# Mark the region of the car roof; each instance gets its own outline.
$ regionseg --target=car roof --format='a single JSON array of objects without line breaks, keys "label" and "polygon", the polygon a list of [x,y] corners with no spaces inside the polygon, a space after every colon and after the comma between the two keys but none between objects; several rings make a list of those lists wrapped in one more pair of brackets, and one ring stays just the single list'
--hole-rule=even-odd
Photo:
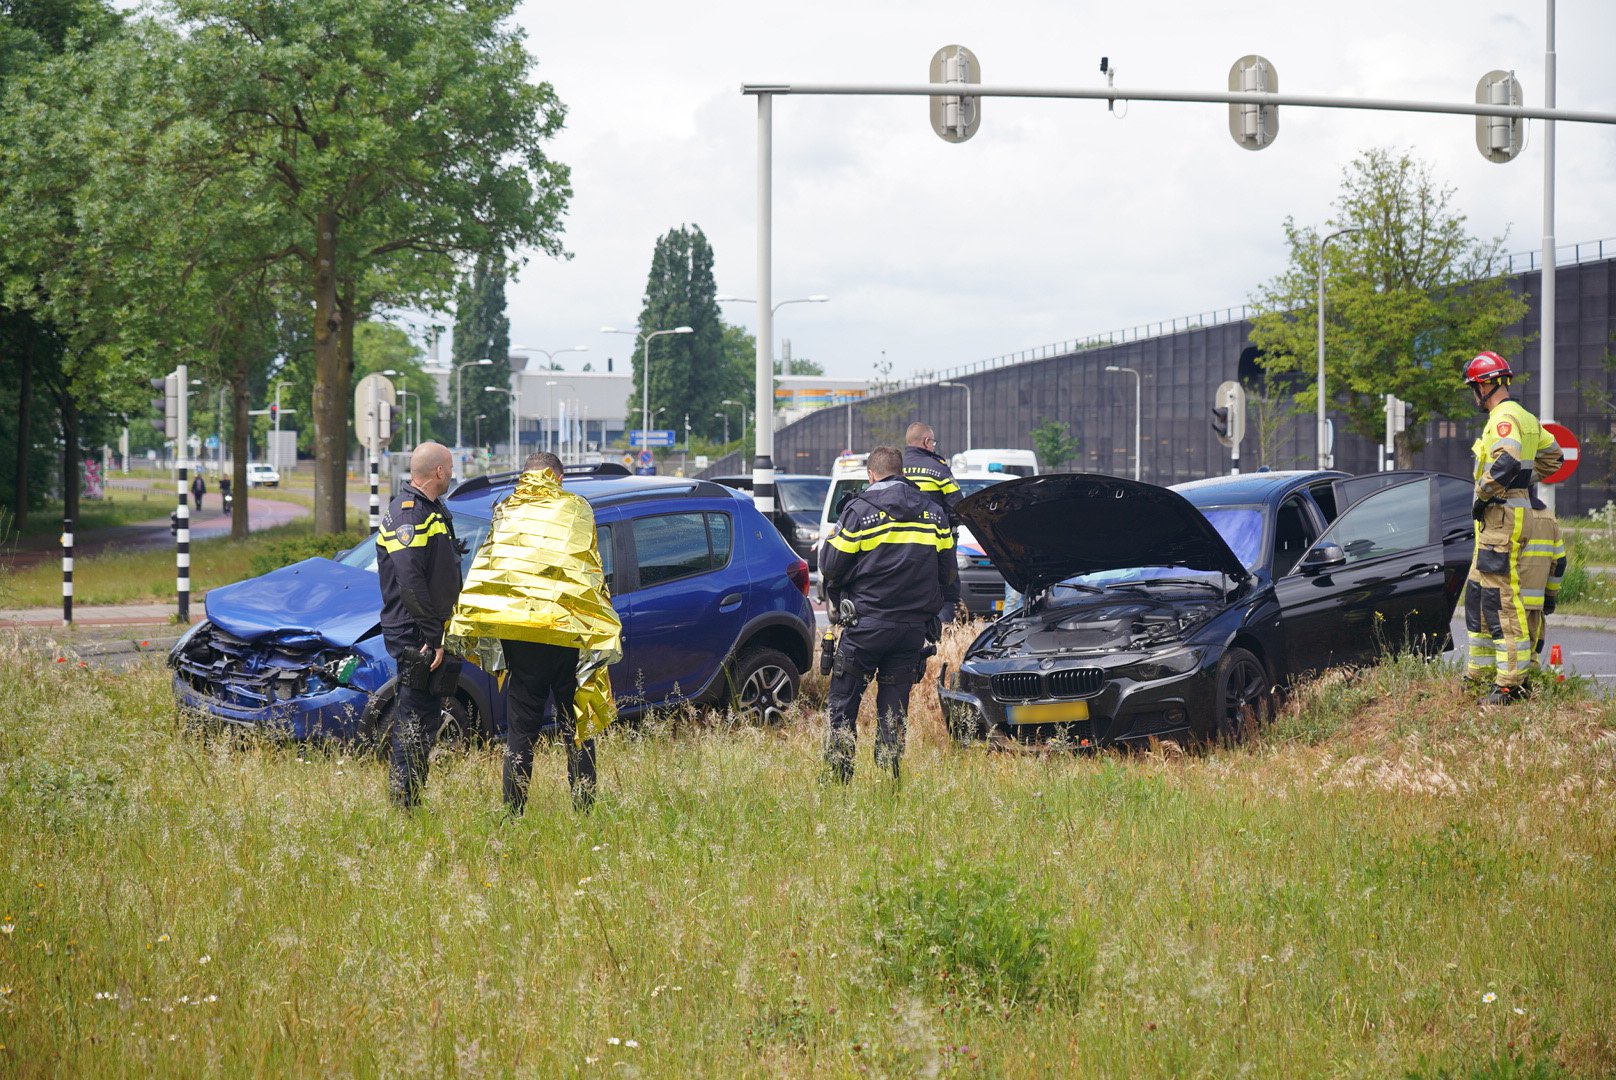
[{"label": "car roof", "polygon": [[[746,474],[715,477],[707,478],[714,482],[728,486],[745,485],[751,485],[754,479],[752,474]],[[803,474],[781,473],[776,472],[773,478],[776,482],[801,480],[830,481],[831,477],[821,474]]]},{"label": "car roof", "polygon": [[1218,503],[1256,503],[1265,502],[1313,482],[1347,478],[1350,474],[1332,470],[1287,470],[1216,476],[1172,485],[1171,490],[1176,491],[1196,505],[1212,505]]},{"label": "car roof", "polygon": [[[619,504],[623,502],[682,497],[737,499],[738,493],[733,489],[705,480],[663,476],[586,476],[568,475],[563,482],[566,489],[582,496],[597,507]],[[493,506],[512,492],[519,473],[503,473],[469,479],[460,485],[445,498],[446,505],[456,513],[491,515]]]}]

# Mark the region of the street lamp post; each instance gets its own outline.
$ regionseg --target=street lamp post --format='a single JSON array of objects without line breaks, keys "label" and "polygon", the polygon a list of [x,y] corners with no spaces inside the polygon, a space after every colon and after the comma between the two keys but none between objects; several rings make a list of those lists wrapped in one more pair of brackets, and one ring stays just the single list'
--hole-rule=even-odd
[{"label": "street lamp post", "polygon": [[[741,422],[740,437],[744,441],[746,434],[748,423],[748,418],[747,407],[744,402],[732,399],[723,399],[720,404],[727,405],[736,405],[741,411]],[[726,446],[729,441],[726,434]],[[726,433],[727,431],[727,415],[726,417]]]},{"label": "street lamp post", "polygon": [[958,382],[942,382],[937,385],[943,387],[964,389],[966,396],[966,436],[964,449],[969,450],[972,446],[972,429],[971,394],[969,386]]},{"label": "street lamp post", "polygon": [[1316,436],[1317,468],[1326,469],[1329,456],[1327,447],[1326,388],[1325,359],[1325,248],[1330,241],[1344,235],[1364,231],[1359,228],[1346,228],[1328,234],[1318,243],[1317,254],[1317,418]]},{"label": "street lamp post", "polygon": [[1140,482],[1142,464],[1141,453],[1142,376],[1137,369],[1114,365],[1109,365],[1104,369],[1108,372],[1127,372],[1134,376],[1136,387],[1134,449],[1134,479]]},{"label": "street lamp post", "polygon": [[519,430],[520,390],[508,387],[484,386],[484,392],[504,393],[510,397],[510,418],[511,458],[513,470],[519,469],[517,437]]},{"label": "street lamp post", "polygon": [[490,366],[495,362],[489,358],[482,358],[456,367],[456,450],[460,451],[462,444],[462,378],[464,369],[471,366]]},{"label": "street lamp post", "polygon": [[[648,439],[650,427],[649,390],[649,347],[653,339],[665,335],[694,333],[693,328],[687,325],[668,329],[654,331],[646,335],[634,335],[639,340],[643,340],[642,364],[642,439]],[[630,334],[631,332],[609,327],[602,327],[600,332]]]},{"label": "street lamp post", "polygon": [[724,441],[726,448],[729,441],[728,413],[724,411],[718,411],[713,414],[715,418],[719,418],[723,421]]}]

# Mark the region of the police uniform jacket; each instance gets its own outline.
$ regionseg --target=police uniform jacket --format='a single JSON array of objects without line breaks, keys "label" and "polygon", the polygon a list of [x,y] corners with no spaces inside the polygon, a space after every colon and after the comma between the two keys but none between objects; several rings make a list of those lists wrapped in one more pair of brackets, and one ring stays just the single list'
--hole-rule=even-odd
[{"label": "police uniform jacket", "polygon": [[903,452],[903,475],[940,507],[951,524],[956,522],[954,507],[963,497],[946,461],[934,452],[920,446],[906,446]]},{"label": "police uniform jacket", "polygon": [[1537,418],[1516,401],[1508,399],[1491,409],[1483,434],[1472,444],[1475,457],[1475,498],[1480,501],[1522,505],[1529,505],[1532,486],[1558,470],[1563,462],[1563,453],[1554,436],[1543,429]]},{"label": "police uniform jacket", "polygon": [[957,572],[952,534],[943,510],[907,478],[894,477],[875,483],[849,500],[820,553],[820,568],[827,592],[833,602],[845,596],[854,600],[860,623],[920,625],[934,617],[943,602],[944,590],[955,582]]},{"label": "police uniform jacket", "polygon": [[383,600],[381,622],[384,638],[392,645],[439,647],[461,587],[458,546],[449,515],[440,502],[428,498],[411,484],[405,484],[389,505],[376,538],[378,550],[377,568]]}]

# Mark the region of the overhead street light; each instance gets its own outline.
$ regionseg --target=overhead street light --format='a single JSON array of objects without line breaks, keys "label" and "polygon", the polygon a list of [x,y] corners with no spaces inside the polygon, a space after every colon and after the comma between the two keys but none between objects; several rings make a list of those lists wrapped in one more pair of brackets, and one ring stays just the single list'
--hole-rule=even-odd
[{"label": "overhead street light", "polygon": [[[588,352],[589,346],[581,344],[573,346],[549,350],[542,348],[519,345],[510,347],[508,351],[513,354],[536,353],[544,355],[547,362],[553,365],[553,356],[558,353],[573,352]],[[531,359],[524,367],[524,372],[530,368]]]},{"label": "overhead street light", "polygon": [[[748,424],[748,418],[747,407],[744,402],[733,399],[722,399],[721,405],[734,405],[740,408],[742,421],[740,436],[744,441]],[[728,439],[725,440],[727,445]]]},{"label": "overhead street light", "polygon": [[[803,303],[824,303],[830,301],[830,296],[823,294],[816,294],[808,297],[786,299],[773,304],[771,308],[771,316],[778,312],[779,308],[788,304]],[[756,299],[725,294],[715,298],[719,303],[730,302],[756,303]],[[772,341],[770,345],[772,354]]]},{"label": "overhead street light", "polygon": [[1139,482],[1141,478],[1141,418],[1142,396],[1142,376],[1137,369],[1115,365],[1106,365],[1106,372],[1126,372],[1133,375],[1136,383],[1135,420],[1134,445],[1134,479]]},{"label": "overhead street light", "polygon": [[969,450],[972,446],[971,390],[968,385],[957,382],[946,381],[937,384],[941,387],[964,389],[966,396],[966,436],[964,449]]},{"label": "overhead street light", "polygon": [[456,450],[460,450],[462,443],[462,376],[465,368],[473,366],[491,366],[495,362],[489,358],[482,358],[457,366],[456,371]]},{"label": "overhead street light", "polygon": [[[649,348],[651,341],[660,336],[676,334],[689,334],[694,332],[693,328],[687,325],[673,328],[654,331],[646,335],[634,334],[637,340],[643,340],[642,367],[642,439],[648,440],[650,428],[649,389]],[[601,333],[610,333],[633,334],[633,331],[620,330],[612,327],[601,327]],[[642,445],[642,449],[649,448]]]}]

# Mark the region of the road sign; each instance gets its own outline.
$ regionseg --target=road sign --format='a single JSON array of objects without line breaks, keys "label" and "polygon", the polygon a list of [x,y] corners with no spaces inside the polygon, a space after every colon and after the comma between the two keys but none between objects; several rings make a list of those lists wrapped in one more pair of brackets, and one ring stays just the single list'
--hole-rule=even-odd
[{"label": "road sign", "polygon": [[648,432],[640,429],[634,429],[629,432],[631,447],[673,447],[676,443],[676,432],[671,429],[653,429]]},{"label": "road sign", "polygon": [[639,452],[638,457],[638,462],[642,465],[650,465],[653,461],[653,457],[652,453],[648,448]]},{"label": "road sign", "polygon": [[211,435],[206,438],[205,445],[208,450],[217,450],[220,444],[217,435]]},{"label": "road sign", "polygon": [[1564,461],[1560,469],[1544,479],[1545,483],[1559,483],[1567,479],[1575,472],[1580,460],[1580,443],[1569,429],[1559,423],[1545,422],[1542,426],[1545,431],[1554,436],[1564,455]]}]

